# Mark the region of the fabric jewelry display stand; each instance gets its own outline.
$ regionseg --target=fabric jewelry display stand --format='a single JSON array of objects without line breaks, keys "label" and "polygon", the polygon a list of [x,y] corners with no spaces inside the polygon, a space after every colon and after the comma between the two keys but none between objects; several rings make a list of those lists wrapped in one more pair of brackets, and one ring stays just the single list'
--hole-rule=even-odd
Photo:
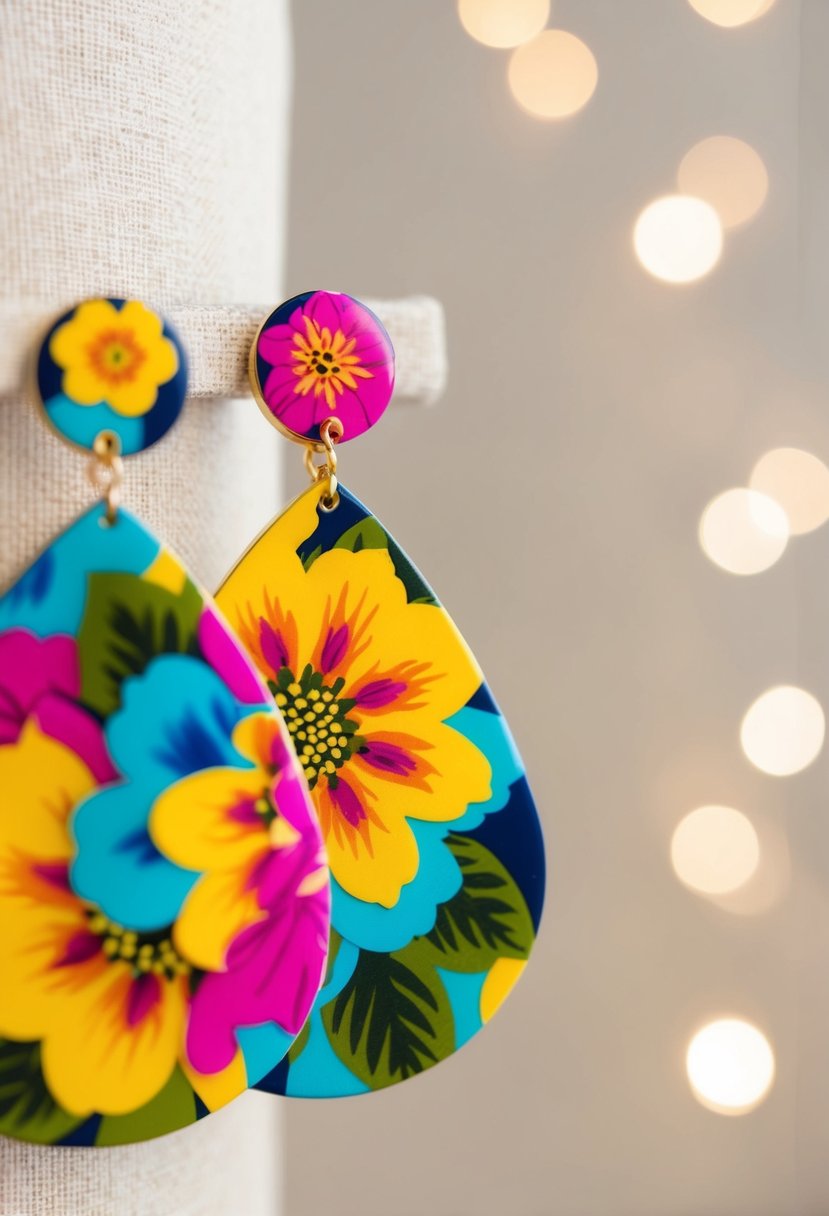
[{"label": "fabric jewelry display stand", "polygon": [[[138,296],[169,314],[190,352],[192,400],[171,434],[148,453],[128,462],[124,499],[208,586],[215,585],[252,534],[276,512],[280,501],[278,441],[250,402],[230,400],[246,392],[247,351],[260,319],[280,300],[291,61],[286,0],[178,0],[144,0],[138,5],[102,0],[29,0],[4,6],[0,20],[0,143],[3,167],[0,188],[0,587],[8,586],[42,546],[91,500],[83,455],[71,452],[38,418],[26,389],[27,358],[50,318],[87,295]],[[216,1216],[278,1213],[280,1161],[279,1101],[249,1093],[194,1127],[147,1144],[100,1150],[36,1147],[0,1138],[0,1216]],[[426,405],[438,397],[444,382],[443,323],[440,307],[428,299],[373,304],[398,348],[398,397]]]}]

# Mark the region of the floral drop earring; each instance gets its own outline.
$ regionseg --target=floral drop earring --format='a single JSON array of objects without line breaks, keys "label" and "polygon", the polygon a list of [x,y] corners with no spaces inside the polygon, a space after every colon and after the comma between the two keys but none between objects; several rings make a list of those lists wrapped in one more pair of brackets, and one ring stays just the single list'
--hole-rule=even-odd
[{"label": "floral drop earring", "polygon": [[332,877],[332,937],[327,977],[307,1026],[285,1059],[258,1087],[287,1095],[330,1097],[373,1091],[418,1074],[453,1053],[477,1031],[505,998],[525,964],[536,933],[543,896],[544,856],[539,821],[512,738],[464,641],[424,580],[380,522],[337,482],[337,445],[354,439],[376,422],[392,396],[393,350],[383,326],[369,310],[343,293],[313,292],[290,299],[264,321],[251,352],[251,385],[261,409],[289,438],[303,444],[313,484],[252,545],[217,593],[217,601],[251,652],[285,716],[319,815]]},{"label": "floral drop earring", "polygon": [[63,439],[95,453],[90,472],[104,499],[70,524],[0,601],[0,1132],[37,1143],[109,1145],[146,1139],[180,1128],[221,1106],[272,1070],[304,1023],[321,981],[326,952],[329,892],[318,829],[305,782],[272,698],[212,602],[168,550],[118,503],[122,456],[147,449],[171,427],[184,402],[187,372],[181,344],[169,325],[139,301],[95,299],[80,304],[53,324],[38,355],[37,383],[46,416]]}]

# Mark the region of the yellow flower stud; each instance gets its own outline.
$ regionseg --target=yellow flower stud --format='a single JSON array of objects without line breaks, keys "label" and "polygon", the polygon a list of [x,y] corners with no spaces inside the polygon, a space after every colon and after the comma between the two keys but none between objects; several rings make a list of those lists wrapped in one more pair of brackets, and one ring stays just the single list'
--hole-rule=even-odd
[{"label": "yellow flower stud", "polygon": [[162,318],[137,300],[117,301],[102,298],[87,301],[79,305],[65,322],[53,331],[48,344],[49,356],[62,371],[62,392],[74,405],[89,406],[104,404],[122,416],[136,418],[147,414],[156,404],[160,387],[172,379],[179,370],[179,352],[174,342],[164,334]]}]

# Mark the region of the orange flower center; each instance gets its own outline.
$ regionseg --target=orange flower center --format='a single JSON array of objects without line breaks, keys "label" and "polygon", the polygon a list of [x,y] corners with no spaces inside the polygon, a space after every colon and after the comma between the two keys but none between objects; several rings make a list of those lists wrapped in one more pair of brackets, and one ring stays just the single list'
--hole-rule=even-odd
[{"label": "orange flower center", "polygon": [[305,316],[306,336],[296,333],[291,357],[294,361],[293,372],[299,379],[294,389],[296,394],[306,395],[313,390],[315,396],[324,393],[329,404],[333,404],[335,393],[340,394],[347,388],[355,388],[355,377],[370,379],[374,374],[361,366],[362,358],[354,353],[356,338],[348,338],[340,328],[332,332],[327,327],[319,328],[310,318]]},{"label": "orange flower center", "polygon": [[100,333],[86,348],[88,358],[91,366],[100,378],[114,385],[134,380],[140,368],[146,360],[148,354],[137,342],[131,329],[112,329]]}]

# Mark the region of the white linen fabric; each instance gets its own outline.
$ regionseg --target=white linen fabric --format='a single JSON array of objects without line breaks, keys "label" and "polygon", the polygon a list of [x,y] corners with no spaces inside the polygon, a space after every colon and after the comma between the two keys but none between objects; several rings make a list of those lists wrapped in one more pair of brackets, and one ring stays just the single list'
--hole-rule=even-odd
[{"label": "white linen fabric", "polygon": [[[3,316],[51,316],[86,295],[134,295],[163,305],[279,299],[290,77],[290,50],[286,0],[84,0],[4,0],[0,7],[0,301]],[[280,1103],[260,1095],[247,1095],[198,1125],[149,1144],[102,1150],[38,1147],[0,1140],[0,1213],[4,1216],[257,1216],[279,1211]],[[232,557],[277,505],[277,443],[253,408],[217,401],[189,407],[168,439],[128,464],[126,500],[208,584],[217,579]],[[0,364],[13,370],[15,397],[0,402],[0,581],[8,584],[40,547],[91,500],[84,482],[84,460],[51,435],[19,392],[20,336],[4,330]]]},{"label": "white linen fabric", "polygon": [[[247,348],[262,316],[280,301],[290,67],[287,0],[84,0],[3,0],[0,4],[0,423],[0,591],[11,583],[43,546],[91,501],[83,454],[71,451],[41,422],[25,384],[30,349],[50,319],[86,295],[139,296],[171,316],[190,352],[193,397],[170,434],[150,451],[127,462],[124,502],[173,547],[199,580],[212,587],[278,506],[278,439],[250,400],[227,400],[246,391]],[[279,1101],[251,1093],[193,1127],[145,1145],[99,1150],[29,1146],[0,1138],[0,1216],[272,1216],[280,1210]],[[374,303],[398,350],[398,397],[428,405],[441,393],[445,376],[442,312],[433,300],[420,299]],[[236,306],[236,301],[264,301],[257,307]]]},{"label": "white linen fabric", "polygon": [[[149,303],[160,308],[179,332],[189,356],[189,396],[196,399],[237,398],[248,393],[248,360],[250,348],[261,321],[279,301],[273,300],[254,306],[166,306],[154,297]],[[445,387],[446,363],[444,343],[445,324],[442,306],[432,297],[416,296],[397,300],[363,301],[377,314],[389,332],[396,355],[395,400],[429,406],[438,401]],[[4,356],[0,364],[0,399],[17,397],[30,391],[31,357],[39,341],[61,309],[61,302],[55,301],[50,312],[23,300],[0,300],[0,348]],[[70,307],[74,300],[64,301],[62,307]]]}]

